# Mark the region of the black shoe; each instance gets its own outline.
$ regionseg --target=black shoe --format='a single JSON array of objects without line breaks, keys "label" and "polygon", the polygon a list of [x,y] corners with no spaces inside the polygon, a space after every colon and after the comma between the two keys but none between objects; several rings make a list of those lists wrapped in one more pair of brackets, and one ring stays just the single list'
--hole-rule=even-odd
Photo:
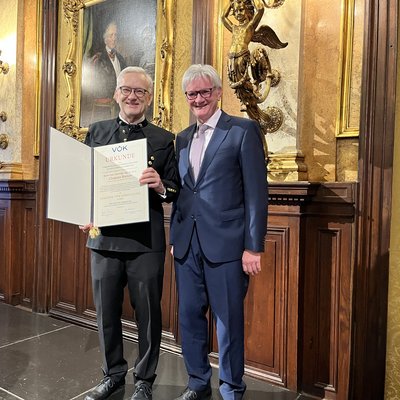
[{"label": "black shoe", "polygon": [[209,387],[201,391],[194,391],[187,387],[183,393],[177,398],[174,400],[211,400],[212,396],[212,392],[211,387]]},{"label": "black shoe", "polygon": [[85,398],[85,400],[102,400],[107,398],[118,389],[125,384],[125,380],[123,378],[122,380],[118,382],[114,382],[109,376],[105,376],[101,381]]},{"label": "black shoe", "polygon": [[151,384],[145,381],[143,381],[139,380],[135,385],[135,390],[131,398],[131,400],[152,400],[152,391]]}]

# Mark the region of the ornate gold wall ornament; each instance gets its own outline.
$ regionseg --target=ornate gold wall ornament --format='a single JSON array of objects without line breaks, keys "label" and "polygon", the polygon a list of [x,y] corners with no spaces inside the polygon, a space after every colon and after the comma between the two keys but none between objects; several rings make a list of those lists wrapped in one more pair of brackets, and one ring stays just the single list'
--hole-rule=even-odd
[{"label": "ornate gold wall ornament", "polygon": [[286,0],[267,0],[266,3],[266,7],[269,8],[277,8],[283,5],[285,1]]},{"label": "ornate gold wall ornament", "polygon": [[62,68],[63,72],[70,77],[71,77],[76,74],[77,67],[73,61],[69,61],[64,64]]},{"label": "ornate gold wall ornament", "polygon": [[304,155],[299,151],[289,151],[284,153],[275,153],[269,155],[269,161],[267,169],[268,179],[270,181],[280,182],[283,181],[307,181],[308,177],[307,166],[304,161]]},{"label": "ornate gold wall ornament", "polygon": [[[72,29],[72,33],[76,34],[78,33],[79,21],[79,11],[85,7],[85,2],[84,0],[64,0],[63,4],[64,16],[71,25]],[[87,1],[86,1],[87,4],[89,2]]]},{"label": "ornate gold wall ornament", "polygon": [[[62,74],[63,82],[59,81],[60,88],[57,98],[57,128],[63,132],[80,140],[84,140],[87,132],[87,126],[80,126],[81,104],[81,97],[82,91],[81,84],[82,74],[84,11],[89,7],[107,1],[105,0],[63,0],[63,6],[60,12],[59,37],[60,48],[59,61],[59,69]],[[156,49],[160,49],[156,55],[154,98],[156,102],[154,109],[154,122],[167,129],[171,129],[172,125],[171,107],[173,94],[173,55],[176,0],[157,0],[157,17],[153,24],[157,27],[156,36]]]},{"label": "ornate gold wall ornament", "polygon": [[269,125],[265,126],[265,130],[269,133],[272,133],[277,131],[281,126],[283,122],[283,114],[281,110],[277,107],[273,106],[268,106],[265,111],[269,118],[268,124]]},{"label": "ornate gold wall ornament", "polygon": [[[173,97],[174,65],[174,61],[173,52],[175,37],[174,33],[175,21],[176,0],[162,0],[161,5],[161,11],[159,5],[157,23],[157,42],[161,43],[160,50],[156,57],[156,82],[157,104],[158,110],[155,110],[153,122],[159,126],[172,130],[173,118],[171,105]],[[160,82],[158,86],[158,81]]]},{"label": "ornate gold wall ornament", "polygon": [[[277,2],[261,0],[230,0],[221,18],[224,25],[232,34],[232,41],[228,56],[228,79],[230,87],[234,90],[241,103],[241,111],[246,111],[250,118],[259,122],[263,133],[264,147],[267,153],[265,134],[277,131],[283,122],[283,113],[276,107],[269,107],[264,111],[258,106],[265,101],[273,84],[278,85],[280,78],[280,74],[272,69],[266,49],[260,46],[252,51],[248,50],[250,42],[260,43],[274,49],[281,49],[286,47],[288,43],[281,42],[272,28],[266,25],[257,28],[264,13],[264,7],[273,7]],[[230,19],[231,15],[235,20],[234,24]]]},{"label": "ornate gold wall ornament", "polygon": [[[7,74],[9,71],[9,65],[1,60],[0,61],[0,73]],[[0,51],[0,56],[1,54],[1,49]]]},{"label": "ornate gold wall ornament", "polygon": [[0,148],[4,150],[8,147],[9,142],[8,135],[6,134],[0,134]]},{"label": "ornate gold wall ornament", "polygon": [[271,87],[276,87],[279,83],[281,79],[281,75],[279,71],[275,69],[272,69],[271,74],[272,74],[271,81]]},{"label": "ornate gold wall ornament", "polygon": [[14,179],[21,179],[23,176],[23,168],[21,163],[11,163],[1,162],[0,160],[0,176],[1,180]]},{"label": "ornate gold wall ornament", "polygon": [[5,111],[1,111],[0,114],[0,119],[3,123],[4,122],[7,120],[7,113]]}]

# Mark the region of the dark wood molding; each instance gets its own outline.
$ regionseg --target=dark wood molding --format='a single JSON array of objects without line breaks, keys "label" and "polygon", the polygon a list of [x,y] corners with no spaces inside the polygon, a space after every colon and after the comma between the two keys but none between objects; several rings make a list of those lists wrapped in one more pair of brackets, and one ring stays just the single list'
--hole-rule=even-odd
[{"label": "dark wood molding", "polygon": [[360,137],[359,172],[358,231],[356,267],[354,273],[354,292],[352,360],[351,394],[349,398],[356,400],[372,400],[384,398],[385,365],[387,321],[387,301],[392,181],[396,83],[397,79],[397,62],[398,0],[381,1],[377,0],[367,0],[366,5],[361,112]]},{"label": "dark wood molding", "polygon": [[39,178],[37,198],[36,223],[36,243],[34,277],[34,294],[32,307],[33,311],[45,313],[48,309],[48,301],[50,293],[49,255],[52,242],[50,239],[51,229],[51,224],[46,217],[47,195],[48,131],[50,126],[54,126],[55,120],[55,107],[56,91],[55,82],[57,38],[58,4],[57,0],[42,0],[43,20],[41,69],[40,84],[41,96],[40,111],[40,149]]}]

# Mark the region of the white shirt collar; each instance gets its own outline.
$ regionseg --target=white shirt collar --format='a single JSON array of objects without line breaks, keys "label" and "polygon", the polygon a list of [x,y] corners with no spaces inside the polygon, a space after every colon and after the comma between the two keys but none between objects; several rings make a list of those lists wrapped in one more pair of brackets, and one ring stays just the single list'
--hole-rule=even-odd
[{"label": "white shirt collar", "polygon": [[[222,112],[218,107],[217,109],[213,115],[204,123],[214,130],[222,113]],[[198,126],[201,125],[198,121],[197,124]]]}]

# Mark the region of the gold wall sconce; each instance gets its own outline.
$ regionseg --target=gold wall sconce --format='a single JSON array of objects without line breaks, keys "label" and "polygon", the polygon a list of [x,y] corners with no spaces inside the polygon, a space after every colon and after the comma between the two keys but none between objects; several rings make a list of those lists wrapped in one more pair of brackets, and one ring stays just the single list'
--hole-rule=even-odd
[{"label": "gold wall sconce", "polygon": [[[7,134],[0,134],[0,149],[4,149],[3,150],[7,148],[9,143],[8,136]],[[0,114],[0,119],[3,123],[4,122],[7,120],[7,114],[5,111],[1,111]]]},{"label": "gold wall sconce", "polygon": [[7,148],[9,143],[8,136],[7,134],[0,134],[0,148],[4,150],[5,149]]},{"label": "gold wall sconce", "polygon": [[[0,60],[0,73],[7,74],[9,70],[9,65],[6,63]],[[1,49],[0,51],[0,57],[1,55]]]},{"label": "gold wall sconce", "polygon": [[265,0],[264,1],[264,3],[267,8],[277,8],[283,5],[285,1],[286,0],[266,0],[266,3]]}]

